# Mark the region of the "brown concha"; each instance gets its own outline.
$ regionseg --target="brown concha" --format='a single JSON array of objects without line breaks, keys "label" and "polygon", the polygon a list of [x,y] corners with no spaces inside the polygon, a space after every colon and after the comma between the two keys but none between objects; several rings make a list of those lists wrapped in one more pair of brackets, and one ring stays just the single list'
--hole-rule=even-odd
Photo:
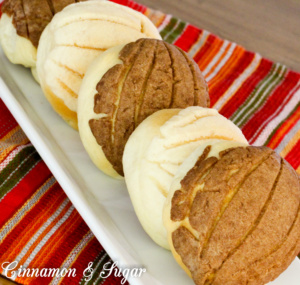
[{"label": "brown concha", "polygon": [[97,85],[98,94],[95,95],[94,112],[98,114],[107,114],[104,118],[90,120],[89,124],[92,132],[98,143],[102,148],[105,155],[114,168],[119,174],[123,175],[122,156],[125,145],[130,135],[141,122],[150,115],[157,111],[162,109],[179,108],[185,108],[189,106],[196,106],[209,107],[209,98],[207,86],[197,64],[186,53],[176,46],[167,43],[160,40],[150,39],[140,39],[133,43],[127,44],[120,52],[119,57],[124,63],[116,65],[106,72]]},{"label": "brown concha", "polygon": [[[170,234],[174,248],[183,263],[190,272],[194,281],[197,285],[208,284],[222,285],[227,284],[237,285],[248,284],[258,285],[267,283],[278,277],[289,265],[300,251],[300,183],[298,175],[291,166],[271,149],[264,147],[255,147],[250,146],[229,149],[222,152],[219,158],[202,156],[181,182],[181,189],[176,191],[173,196],[171,206],[171,222],[183,222]],[[188,221],[189,225],[183,223]]]}]

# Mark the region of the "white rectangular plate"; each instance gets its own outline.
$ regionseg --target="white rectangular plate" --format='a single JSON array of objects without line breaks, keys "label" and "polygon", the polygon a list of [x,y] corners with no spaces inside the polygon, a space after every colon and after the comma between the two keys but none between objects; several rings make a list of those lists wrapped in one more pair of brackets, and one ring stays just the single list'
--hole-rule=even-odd
[{"label": "white rectangular plate", "polygon": [[[30,70],[10,64],[0,49],[0,96],[25,132],[60,184],[78,211],[112,259],[118,262],[121,267],[145,267],[148,271],[139,278],[133,278],[129,280],[132,285],[146,284],[153,285],[157,284],[170,285],[178,284],[183,285],[192,285],[193,283],[175,262],[170,252],[161,248],[154,243],[143,230],[134,212],[124,181],[115,180],[103,174],[92,164],[81,143],[78,133],[72,129],[54,112],[42,93],[41,89],[32,76]],[[299,285],[300,275],[300,263],[297,258],[288,269],[272,284],[277,285]]]}]

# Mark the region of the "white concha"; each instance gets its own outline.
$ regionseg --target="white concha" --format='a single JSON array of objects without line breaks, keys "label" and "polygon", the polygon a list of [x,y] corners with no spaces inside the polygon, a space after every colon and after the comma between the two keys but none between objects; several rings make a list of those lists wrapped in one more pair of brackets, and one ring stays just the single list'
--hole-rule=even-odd
[{"label": "white concha", "polygon": [[134,41],[140,38],[161,38],[156,28],[148,18],[142,14],[127,7],[106,1],[96,0],[71,4],[55,15],[50,23],[43,32],[40,39],[37,57],[37,73],[43,91],[55,110],[73,127],[77,129],[77,99],[81,83],[89,65],[97,57],[106,50],[112,47]]},{"label": "white concha", "polygon": [[164,202],[168,194],[171,183],[179,167],[185,160],[197,147],[213,140],[218,141],[222,140],[247,144],[247,141],[239,128],[230,121],[218,113],[216,109],[212,109],[197,107],[190,107],[182,110],[176,109],[161,110],[155,113],[142,122],[133,133],[127,142],[124,153],[123,160],[125,179],[130,196],[137,215],[143,227],[153,240],[163,247],[169,248],[166,231],[163,225],[162,214]]},{"label": "white concha", "polygon": [[12,22],[13,18],[5,13],[1,16],[0,23],[0,39],[1,45],[5,54],[10,61],[15,64],[20,64],[26,67],[34,67],[36,64],[37,50],[29,39],[22,37],[18,35],[15,27]]}]

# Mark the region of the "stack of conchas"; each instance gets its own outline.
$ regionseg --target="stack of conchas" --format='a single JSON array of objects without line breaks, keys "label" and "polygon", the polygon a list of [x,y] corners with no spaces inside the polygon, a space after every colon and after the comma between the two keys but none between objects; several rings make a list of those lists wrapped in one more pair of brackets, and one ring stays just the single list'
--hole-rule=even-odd
[{"label": "stack of conchas", "polygon": [[198,285],[219,284],[264,284],[273,280],[284,271],[300,251],[300,180],[294,169],[270,148],[249,146],[240,129],[213,109],[209,109],[209,97],[206,83],[196,63],[183,51],[177,47],[162,41],[156,28],[144,15],[125,7],[105,1],[96,0],[67,5],[75,1],[22,1],[5,0],[2,10],[4,14],[0,22],[2,46],[11,61],[34,67],[37,46],[37,75],[44,93],[55,110],[74,128],[78,128],[84,146],[95,165],[105,173],[116,178],[124,177],[135,211],[144,229],[157,244],[171,250],[176,260]]}]

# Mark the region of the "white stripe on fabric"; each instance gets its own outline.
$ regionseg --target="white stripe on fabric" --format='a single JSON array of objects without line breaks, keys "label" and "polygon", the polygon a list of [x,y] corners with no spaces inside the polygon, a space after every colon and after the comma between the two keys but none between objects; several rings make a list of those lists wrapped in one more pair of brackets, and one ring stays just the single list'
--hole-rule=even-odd
[{"label": "white stripe on fabric", "polygon": [[30,143],[27,144],[18,146],[16,149],[15,149],[6,157],[4,161],[1,162],[0,167],[0,173],[10,162],[11,161],[12,161],[15,156],[25,148],[33,145]]},{"label": "white stripe on fabric", "polygon": [[[29,250],[30,248],[39,237],[48,227],[60,214],[62,212],[69,202],[70,201],[67,197],[56,211],[38,231],[30,240],[16,258],[15,261],[20,262],[21,260]],[[72,205],[70,208],[65,214],[52,228],[45,236],[39,244],[37,245],[23,265],[23,268],[27,268],[30,263],[34,258],[39,251],[46,243],[55,232],[68,218],[71,214],[73,212],[74,208]]]},{"label": "white stripe on fabric", "polygon": [[[104,255],[99,261],[95,268],[95,271],[97,271],[99,266],[100,266],[103,261],[108,255],[105,253]],[[99,275],[95,281],[94,280],[93,285],[96,285],[100,279],[101,277],[102,279],[101,274],[99,274]],[[85,284],[87,284],[86,282]]]},{"label": "white stripe on fabric", "polygon": [[175,25],[163,38],[165,39],[175,31],[173,30],[176,30],[179,25],[182,21],[181,21],[178,19],[176,19],[177,21]]},{"label": "white stripe on fabric", "polygon": [[250,64],[235,80],[232,84],[226,91],[219,99],[216,103],[214,107],[218,110],[229,100],[229,98],[233,96],[238,90],[241,86],[248,78],[257,68],[258,67],[262,57],[258,54],[255,54],[254,58]]},{"label": "white stripe on fabric", "polygon": [[[240,109],[239,114],[234,121],[235,125],[236,124],[240,123],[243,119],[250,115],[253,110],[254,109],[260,105],[265,96],[264,95],[269,93],[273,88],[273,87],[277,86],[280,80],[282,80],[282,76],[285,72],[287,67],[283,67],[279,74],[277,74],[278,69],[283,66],[279,64],[276,64],[276,67],[273,72],[272,76],[269,77],[267,81],[265,81],[255,93],[255,97],[254,95],[243,109],[247,108],[253,103],[255,103],[255,105],[245,112],[241,110]],[[267,89],[262,93],[261,98],[256,98],[260,95],[259,94],[267,85]],[[270,84],[270,81],[274,82]],[[278,77],[277,78],[277,79],[274,78]]]},{"label": "white stripe on fabric", "polygon": [[296,124],[284,138],[277,148],[275,149],[277,153],[279,153],[280,154],[288,144],[291,140],[300,130],[300,124],[298,121]]},{"label": "white stripe on fabric", "polygon": [[206,41],[208,37],[211,34],[208,31],[204,30],[202,34],[200,34],[198,39],[188,52],[189,55],[193,58],[199,51]]},{"label": "white stripe on fabric", "polygon": [[165,18],[161,24],[158,28],[159,33],[160,32],[167,26],[170,21],[172,17],[172,15],[168,14]]},{"label": "white stripe on fabric", "polygon": [[234,51],[237,45],[235,43],[231,43],[231,45],[227,53],[218,65],[214,70],[206,79],[207,82],[211,81],[218,73],[221,69],[226,63],[230,58]]},{"label": "white stripe on fabric", "polygon": [[[299,102],[300,94],[300,88],[296,93],[295,91],[299,88],[300,84],[300,80],[297,85],[293,88],[285,98],[284,102],[280,105],[276,111],[264,122],[261,125],[257,130],[253,137],[258,133],[264,128],[262,132],[254,142],[249,142],[257,146],[264,145],[266,141],[275,128],[281,123],[281,121],[285,119],[288,114],[292,111]],[[293,94],[292,98],[290,98],[292,93]],[[284,106],[283,108],[281,107]]]},{"label": "white stripe on fabric", "polygon": [[218,52],[211,61],[208,65],[202,72],[205,77],[211,70],[214,66],[224,53],[225,53],[226,49],[230,43],[229,41],[225,40],[224,41]]},{"label": "white stripe on fabric", "polygon": [[0,232],[0,243],[4,238],[20,221],[28,210],[30,210],[33,206],[43,195],[56,181],[54,177],[51,177],[39,190],[35,192],[34,196],[29,199],[26,203],[14,216],[2,229]]},{"label": "white stripe on fabric", "polygon": [[11,190],[17,186],[22,180],[22,179],[32,171],[41,160],[40,158],[39,160],[23,175],[25,176],[22,176],[18,182],[10,189],[6,192],[6,193],[0,200],[0,202],[5,199],[5,197],[9,194]]},{"label": "white stripe on fabric", "polygon": [[[14,173],[15,174],[24,163],[25,165],[25,163],[32,155],[36,153],[36,150],[32,150],[34,151],[31,153],[24,159],[22,161],[10,174],[3,182],[0,186],[1,188],[11,177],[11,175],[12,177]],[[24,177],[26,175],[25,173]]]},{"label": "white stripe on fabric", "polygon": [[[89,243],[94,236],[92,232],[90,230],[81,240],[72,251],[62,265],[61,268],[64,268],[69,269],[72,264],[80,251]],[[53,285],[57,285],[62,281],[63,277],[57,276],[55,276],[53,280],[52,280],[50,284]]]}]

